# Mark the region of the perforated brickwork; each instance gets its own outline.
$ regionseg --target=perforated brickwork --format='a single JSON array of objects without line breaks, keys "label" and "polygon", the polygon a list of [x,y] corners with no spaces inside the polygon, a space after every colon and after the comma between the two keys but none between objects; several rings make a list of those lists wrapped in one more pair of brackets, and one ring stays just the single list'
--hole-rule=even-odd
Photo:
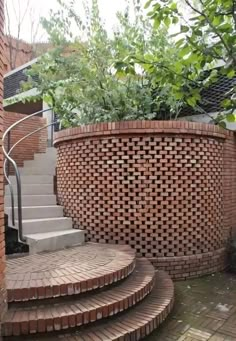
[{"label": "perforated brickwork", "polygon": [[[174,277],[187,277],[214,271],[225,266],[224,248],[229,235],[230,223],[224,220],[223,192],[224,162],[224,144],[226,135],[211,126],[181,122],[177,122],[177,127],[166,126],[166,133],[158,127],[158,123],[147,122],[151,125],[142,129],[119,129],[115,126],[111,129],[103,130],[103,135],[99,134],[102,130],[101,125],[82,128],[58,133],[56,139],[58,150],[58,189],[59,201],[65,208],[65,213],[73,218],[74,227],[85,229],[87,233],[87,240],[97,242],[129,244],[136,249],[138,255],[150,258],[156,265],[165,263]],[[201,254],[208,255],[200,265],[198,259]],[[177,263],[171,264],[172,259],[177,259]]]}]

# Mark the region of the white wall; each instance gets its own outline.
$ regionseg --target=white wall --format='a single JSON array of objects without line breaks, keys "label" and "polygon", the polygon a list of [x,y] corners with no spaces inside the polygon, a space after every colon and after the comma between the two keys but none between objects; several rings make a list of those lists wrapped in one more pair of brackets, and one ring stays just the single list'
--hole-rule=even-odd
[{"label": "white wall", "polygon": [[[210,123],[211,119],[211,117],[214,118],[216,117],[218,113],[211,113],[207,115],[206,114],[202,114],[187,116],[179,118],[177,119],[180,120],[185,120],[193,122],[208,123]],[[228,129],[236,131],[236,122],[230,123],[226,121],[226,125]]]},{"label": "white wall", "polygon": [[[47,122],[47,124],[48,124],[52,123],[52,119],[53,115],[52,114],[52,110],[48,110],[50,111],[47,111],[43,113],[43,117],[46,118]],[[48,146],[51,146],[51,132],[52,126],[50,126],[47,128],[48,134]],[[44,101],[43,104],[43,110],[49,109],[49,107]]]}]

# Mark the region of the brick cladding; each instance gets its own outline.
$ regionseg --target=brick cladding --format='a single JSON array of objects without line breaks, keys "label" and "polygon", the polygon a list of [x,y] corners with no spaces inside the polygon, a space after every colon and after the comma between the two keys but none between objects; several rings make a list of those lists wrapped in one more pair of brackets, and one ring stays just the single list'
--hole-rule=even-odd
[{"label": "brick cladding", "polygon": [[[39,132],[31,136],[20,143],[15,149],[12,154],[14,160],[16,160],[18,166],[23,166],[23,162],[26,160],[32,160],[35,153],[41,153],[46,151],[47,141],[47,129],[44,129]],[[37,129],[46,125],[46,119],[39,117],[31,117],[30,119],[23,122],[18,126],[12,130],[11,135],[11,146],[21,138],[31,132]],[[4,130],[5,130],[14,123],[25,117],[26,115],[10,112],[4,112],[4,120],[3,118]]]},{"label": "brick cladding", "polygon": [[[17,68],[33,59],[34,57],[33,49],[32,45],[19,39],[9,36],[4,36],[3,39],[4,52],[3,61],[4,74],[10,71],[15,68]],[[10,53],[12,53],[12,57],[11,58]]]},{"label": "brick cladding", "polygon": [[[4,218],[3,195],[3,179],[2,162],[3,160],[2,149],[0,145],[0,336],[1,334],[1,320],[6,307],[6,296],[4,279],[5,267],[5,246],[4,225]],[[3,62],[2,57],[3,59],[3,24],[4,18],[3,10],[4,6],[3,4],[3,0],[0,0],[0,136],[0,140],[2,144],[3,117],[2,94],[3,96]]]},{"label": "brick cladding", "polygon": [[56,134],[55,143],[58,149],[58,165],[57,172],[59,201],[65,208],[65,214],[72,217],[75,228],[81,228],[87,230],[87,240],[94,242],[128,244],[135,248],[138,255],[148,257],[156,267],[167,270],[174,278],[183,278],[194,277],[223,269],[226,265],[226,246],[235,221],[233,216],[236,191],[235,167],[232,162],[236,152],[234,135],[217,127],[200,123],[160,121],[144,122],[140,121],[102,124],[65,130]]}]

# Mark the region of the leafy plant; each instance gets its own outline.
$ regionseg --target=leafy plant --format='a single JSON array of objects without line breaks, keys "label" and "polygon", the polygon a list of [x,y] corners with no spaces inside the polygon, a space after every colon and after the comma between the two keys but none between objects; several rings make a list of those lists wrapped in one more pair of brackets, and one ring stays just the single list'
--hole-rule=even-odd
[{"label": "leafy plant", "polygon": [[[125,13],[118,13],[118,27],[109,35],[105,29],[100,18],[97,0],[93,0],[91,9],[85,7],[86,17],[83,21],[77,12],[73,0],[69,6],[60,0],[61,8],[57,13],[52,12],[49,20],[44,19],[43,24],[49,35],[51,42],[55,47],[52,51],[41,57],[39,61],[28,71],[29,81],[23,86],[24,90],[35,87],[38,92],[38,96],[44,99],[55,111],[59,115],[62,125],[66,127],[97,122],[127,120],[165,118],[176,117],[181,107],[181,99],[176,99],[170,92],[170,86],[155,78],[150,72],[149,62],[142,67],[137,66],[137,62],[132,60],[142,59],[145,54],[145,61],[151,60],[156,56],[161,56],[167,63],[171,64],[177,55],[176,47],[173,48],[167,37],[167,29],[163,27],[157,32],[148,18],[144,16],[139,0],[134,1],[133,6],[127,6]],[[162,78],[165,74],[165,69],[161,70]],[[130,18],[134,12],[134,19]]]},{"label": "leafy plant", "polygon": [[[179,32],[172,34],[174,48],[178,51],[177,56],[174,60],[167,60],[159,55],[154,55],[150,57],[149,54],[144,54],[142,60],[139,55],[135,58],[131,57],[132,63],[138,63],[149,72],[151,77],[164,89],[169,88],[169,92],[175,100],[179,100],[188,105],[195,108],[198,112],[205,113],[201,94],[203,89],[209,87],[220,79],[222,75],[231,79],[235,79],[236,75],[236,0],[183,0],[179,2],[172,0],[148,0],[145,7],[149,10],[148,15],[152,21],[157,35],[160,27],[165,27]],[[236,97],[236,82],[232,81],[231,89],[224,94],[224,99],[221,104],[222,109],[216,120],[221,123],[226,118],[230,121],[235,121]],[[165,72],[161,73],[159,68],[163,68]]]}]

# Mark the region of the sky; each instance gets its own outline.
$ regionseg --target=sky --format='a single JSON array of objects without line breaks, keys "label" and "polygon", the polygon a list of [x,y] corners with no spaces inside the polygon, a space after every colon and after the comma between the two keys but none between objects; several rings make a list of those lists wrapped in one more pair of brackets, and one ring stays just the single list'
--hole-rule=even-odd
[{"label": "sky", "polygon": [[[44,32],[41,28],[37,29],[40,16],[47,17],[49,13],[50,9],[55,9],[59,8],[57,0],[5,0],[8,6],[8,10],[6,14],[6,20],[7,24],[6,28],[6,32],[14,36],[18,37],[17,23],[18,21],[17,17],[23,19],[22,22],[20,34],[20,38],[26,41],[30,42],[34,39],[33,36],[37,30],[37,40],[46,40],[46,36]],[[101,16],[105,23],[108,30],[112,30],[112,27],[115,26],[116,20],[116,12],[125,9],[126,0],[98,0],[100,8]],[[77,0],[77,1],[80,6],[83,0]],[[28,2],[29,1],[29,7],[27,11],[26,10]],[[71,0],[67,0],[69,4],[70,1]]]}]

